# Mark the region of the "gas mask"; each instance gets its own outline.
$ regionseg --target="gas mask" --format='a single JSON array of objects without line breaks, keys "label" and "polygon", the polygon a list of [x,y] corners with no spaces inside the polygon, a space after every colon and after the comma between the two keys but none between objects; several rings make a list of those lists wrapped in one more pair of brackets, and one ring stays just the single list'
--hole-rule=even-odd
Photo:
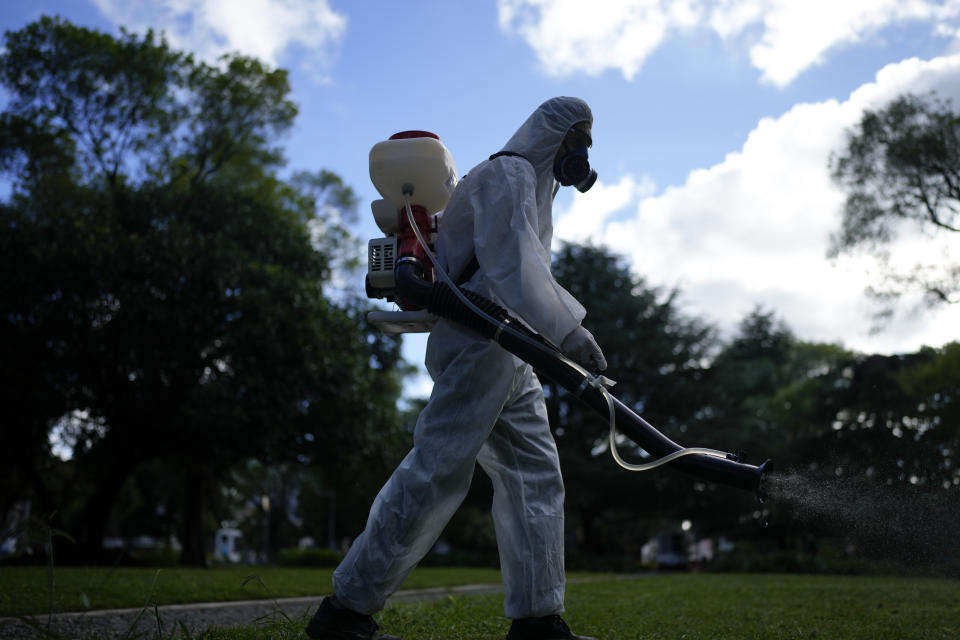
[{"label": "gas mask", "polygon": [[589,134],[574,127],[564,139],[561,150],[554,163],[554,176],[562,186],[575,186],[579,192],[586,192],[592,187],[598,176],[597,172],[590,167],[587,149],[591,142]]}]

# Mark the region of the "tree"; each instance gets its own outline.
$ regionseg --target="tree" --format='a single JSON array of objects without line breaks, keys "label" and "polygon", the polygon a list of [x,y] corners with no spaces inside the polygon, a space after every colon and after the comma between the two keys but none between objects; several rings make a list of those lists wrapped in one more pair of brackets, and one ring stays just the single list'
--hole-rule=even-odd
[{"label": "tree", "polygon": [[[829,420],[815,419],[824,374],[852,356],[838,345],[802,342],[774,312],[756,307],[740,321],[737,332],[719,351],[713,359],[703,381],[707,398],[690,430],[698,439],[710,436],[742,450],[750,462],[757,463],[770,458],[778,472],[822,462],[825,438],[829,438]],[[698,488],[703,499],[699,505],[697,525],[702,533],[721,532],[728,536],[740,534],[749,537],[785,536],[783,530],[777,527],[758,528],[766,514],[754,498],[743,493],[722,502],[717,499],[715,489],[707,485]]]},{"label": "tree", "polygon": [[[699,319],[686,317],[678,310],[675,291],[663,292],[633,275],[623,260],[601,248],[566,244],[555,257],[553,270],[558,281],[589,309],[584,325],[593,333],[608,359],[608,372],[618,380],[613,392],[617,397],[671,437],[683,443],[720,446],[715,442],[691,442],[687,431],[705,391],[700,382],[710,350],[715,346],[712,328]],[[555,385],[546,384],[548,409],[558,445],[567,488],[567,512],[580,549],[596,555],[635,551],[657,530],[657,522],[682,514],[694,479],[666,469],[643,473],[628,473],[613,462],[608,448],[608,422]],[[644,454],[627,439],[621,445],[621,452],[628,460],[637,460]]]},{"label": "tree", "polygon": [[[0,120],[0,167],[13,186],[0,223],[0,260],[5,272],[19,275],[0,284],[0,348],[5,359],[0,388],[17,451],[5,446],[19,492],[28,486],[47,512],[55,510],[89,559],[95,558],[120,488],[143,463],[161,458],[176,465],[184,502],[179,505],[184,562],[204,563],[206,501],[233,467],[254,456],[267,464],[301,460],[345,470],[359,456],[376,450],[383,433],[396,428],[396,400],[400,389],[399,342],[366,326],[364,305],[350,301],[333,303],[323,295],[342,230],[335,218],[322,216],[330,206],[347,213],[356,205],[352,192],[333,173],[299,174],[287,182],[276,176],[284,158],[271,142],[289,128],[296,114],[284,70],[270,70],[254,59],[231,55],[212,67],[174,50],[153,34],[112,36],[46,17],[6,36],[6,48],[0,59],[0,78],[12,96]],[[51,427],[72,447],[72,458],[60,475],[42,473],[43,465],[57,464],[48,454]]]},{"label": "tree", "polygon": [[915,353],[892,355],[837,354],[832,362],[826,361],[812,375],[778,392],[774,410],[781,412],[780,426],[790,438],[780,443],[783,452],[776,455],[777,468],[785,472],[787,494],[781,492],[771,506],[776,515],[770,533],[778,533],[785,548],[804,539],[837,538],[844,548],[853,545],[863,555],[906,561],[913,570],[927,563],[938,571],[955,571],[949,560],[956,557],[957,493],[960,477],[955,462],[958,444],[956,391],[960,386],[960,350],[954,342],[940,349],[924,348]]},{"label": "tree", "polygon": [[[831,157],[830,164],[833,180],[847,192],[840,231],[832,236],[828,255],[835,256],[862,248],[877,257],[881,268],[881,280],[868,291],[875,299],[891,303],[905,292],[921,291],[930,305],[956,303],[960,292],[960,264],[952,260],[917,264],[907,271],[892,264],[888,248],[906,229],[920,230],[932,235],[951,235],[960,232],[960,118],[947,101],[942,101],[932,94],[923,97],[907,94],[896,99],[882,109],[865,111],[858,125],[848,131],[842,152]],[[890,303],[881,314],[891,314]]]},{"label": "tree", "polygon": [[891,355],[859,355],[840,362],[825,373],[819,394],[821,411],[814,414],[825,430],[820,443],[829,472],[838,476],[865,476],[883,484],[909,484],[934,490],[953,490],[960,481],[954,459],[960,440],[956,426],[958,413],[956,388],[960,380],[960,351],[956,342],[938,349],[924,348],[915,353]]},{"label": "tree", "polygon": [[916,456],[911,462],[913,469],[911,475],[916,477],[918,483],[955,491],[960,484],[960,467],[957,463],[957,456],[960,451],[960,429],[956,429],[960,421],[960,342],[951,342],[938,349],[923,348],[917,363],[907,367],[899,376],[900,387],[914,399],[916,406],[910,419],[902,422],[901,432],[920,445]]},{"label": "tree", "polygon": [[708,389],[709,398],[697,427],[709,433],[726,433],[728,440],[738,442],[750,455],[783,460],[784,455],[794,455],[801,428],[789,418],[799,407],[792,406],[806,404],[801,398],[806,383],[837,363],[850,357],[849,352],[836,345],[803,342],[796,337],[784,321],[771,312],[757,306],[740,321],[737,332],[714,358],[704,381]]}]

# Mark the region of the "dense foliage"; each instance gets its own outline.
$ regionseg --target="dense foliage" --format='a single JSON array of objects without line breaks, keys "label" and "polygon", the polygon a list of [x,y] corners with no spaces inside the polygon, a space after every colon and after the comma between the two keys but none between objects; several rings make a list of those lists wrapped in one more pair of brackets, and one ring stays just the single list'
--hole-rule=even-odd
[{"label": "dense foliage", "polygon": [[[0,389],[5,410],[2,455],[4,512],[13,500],[33,497],[35,513],[56,514],[55,522],[73,535],[84,558],[96,557],[120,496],[178,529],[185,562],[202,563],[208,538],[207,515],[221,484],[250,458],[269,464],[311,462],[330,489],[355,487],[345,480],[356,465],[355,450],[375,457],[397,423],[399,344],[365,326],[363,306],[348,300],[333,301],[323,292],[343,229],[320,215],[331,206],[348,215],[356,204],[353,194],[333,173],[299,174],[289,181],[277,177],[283,156],[272,146],[297,115],[284,70],[269,70],[256,60],[233,56],[212,67],[171,49],[152,34],[115,37],[45,18],[7,36],[0,77],[12,96],[0,119],[0,161],[12,191],[1,206],[0,257],[5,277],[0,290],[0,347],[4,364]],[[71,451],[68,463],[51,454],[52,441]]]},{"label": "dense foliage", "polygon": [[[766,540],[768,545],[809,552],[810,536],[826,536],[861,551],[889,552],[884,545],[926,545],[925,560],[959,550],[947,531],[959,524],[960,478],[957,455],[960,450],[960,343],[894,356],[856,354],[836,345],[799,341],[782,320],[759,308],[748,314],[730,340],[718,340],[704,323],[680,314],[674,294],[648,287],[612,256],[597,248],[566,246],[556,258],[557,277],[591,310],[586,321],[612,362],[608,372],[619,380],[613,393],[680,444],[743,452],[754,465],[772,458],[780,478],[789,478],[793,485],[782,483],[771,504],[763,505],[741,491],[713,485],[668,469],[639,473],[622,472],[610,459],[604,419],[555,389],[550,395],[551,414],[568,483],[568,510],[579,542],[595,553],[632,550],[659,532],[676,530],[682,520],[690,521],[694,535]],[[869,532],[846,513],[871,522]]]}]

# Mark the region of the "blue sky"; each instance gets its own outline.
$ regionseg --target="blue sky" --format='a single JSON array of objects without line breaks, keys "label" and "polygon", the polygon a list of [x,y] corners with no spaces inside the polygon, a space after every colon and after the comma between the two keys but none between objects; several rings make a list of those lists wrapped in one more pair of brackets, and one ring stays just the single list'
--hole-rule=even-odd
[{"label": "blue sky", "polygon": [[[592,161],[601,177],[588,194],[561,193],[555,202],[556,240],[594,241],[621,253],[650,284],[681,288],[684,310],[704,317],[728,334],[756,304],[776,311],[801,338],[841,343],[868,352],[898,352],[957,339],[960,309],[900,313],[883,333],[870,333],[869,305],[862,294],[875,263],[858,256],[830,262],[825,256],[829,234],[838,226],[842,194],[830,183],[826,159],[865,107],[879,107],[902,91],[931,91],[960,101],[960,1],[904,0],[635,0],[502,0],[496,2],[333,0],[36,0],[4,3],[0,13],[1,27],[14,30],[47,12],[102,31],[162,29],[172,43],[211,60],[225,50],[239,50],[288,69],[301,115],[285,144],[291,170],[329,168],[342,176],[361,196],[359,237],[378,235],[366,204],[379,197],[368,178],[369,147],[400,129],[427,129],[440,134],[462,173],[500,147],[539,102],[556,95],[576,95],[590,102],[595,117]],[[893,261],[932,256],[934,267],[957,257],[946,243],[908,233],[893,249]],[[414,363],[422,360],[423,338],[408,340],[407,355]]]}]

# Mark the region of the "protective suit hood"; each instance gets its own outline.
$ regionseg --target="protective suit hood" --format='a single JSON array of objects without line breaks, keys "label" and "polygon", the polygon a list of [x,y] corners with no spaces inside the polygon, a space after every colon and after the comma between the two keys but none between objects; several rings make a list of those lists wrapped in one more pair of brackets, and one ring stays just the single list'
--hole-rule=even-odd
[{"label": "protective suit hood", "polygon": [[537,178],[538,192],[548,182],[552,190],[553,184],[553,161],[567,132],[574,124],[585,121],[593,124],[592,112],[585,101],[574,97],[556,97],[542,103],[517,130],[500,151],[522,154],[533,165]]}]

